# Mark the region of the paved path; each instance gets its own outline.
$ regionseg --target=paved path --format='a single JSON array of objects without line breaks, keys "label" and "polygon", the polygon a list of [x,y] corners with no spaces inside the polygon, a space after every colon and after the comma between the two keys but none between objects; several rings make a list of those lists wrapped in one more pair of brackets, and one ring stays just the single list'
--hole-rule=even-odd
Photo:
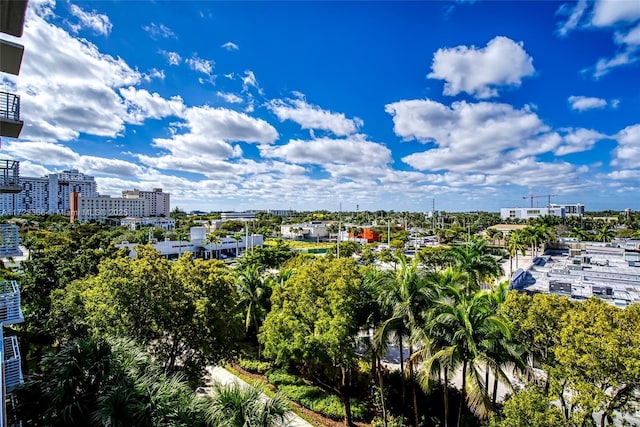
[{"label": "paved path", "polygon": [[[208,367],[207,369],[209,381],[214,382],[214,381],[223,385],[237,384],[241,387],[247,387],[250,385],[222,367],[217,366],[215,367]],[[288,427],[313,427],[312,425],[300,417],[292,411],[289,414],[287,422],[284,426]],[[268,399],[268,397],[263,394],[263,398]]]}]

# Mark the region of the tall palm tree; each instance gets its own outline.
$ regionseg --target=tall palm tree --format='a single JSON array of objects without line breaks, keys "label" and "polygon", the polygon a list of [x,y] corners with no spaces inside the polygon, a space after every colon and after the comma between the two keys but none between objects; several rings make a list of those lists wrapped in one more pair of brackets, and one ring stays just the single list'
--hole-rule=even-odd
[{"label": "tall palm tree", "polygon": [[501,334],[506,337],[511,337],[508,323],[504,317],[494,313],[491,307],[487,292],[478,292],[473,295],[469,296],[464,288],[454,286],[444,289],[443,296],[436,303],[434,315],[431,320],[432,333],[442,342],[448,343],[430,357],[441,363],[450,364],[452,360],[461,363],[462,371],[461,401],[458,410],[458,427],[461,423],[462,411],[464,402],[478,416],[485,417],[490,407],[487,388],[483,382],[482,369],[487,367],[487,355],[483,350],[483,343],[488,335]]},{"label": "tall palm tree", "polygon": [[[234,241],[235,239],[236,245],[236,257],[240,256],[239,255],[239,242],[242,241],[243,236],[242,233],[235,233],[233,236]],[[245,248],[246,250],[246,246],[245,244]]]},{"label": "tall palm tree", "polygon": [[206,237],[205,244],[208,247],[209,251],[209,259],[211,259],[214,257],[212,256],[213,252],[211,246],[213,244],[215,244],[218,249],[221,242],[220,238],[217,234],[211,233],[209,233]]},{"label": "tall palm tree", "polygon": [[[426,307],[430,296],[425,287],[426,283],[422,274],[419,273],[418,264],[418,259],[414,258],[412,262],[408,262],[404,254],[400,253],[397,257],[399,268],[395,270],[393,274],[387,276],[387,280],[383,285],[379,296],[381,305],[389,310],[391,315],[381,326],[378,332],[379,340],[387,340],[392,331],[396,336],[400,352],[400,361],[402,376],[403,406],[405,400],[403,337],[410,337],[411,328],[421,322],[421,314]],[[408,367],[412,389],[414,416],[414,422],[417,427],[419,420],[417,409],[417,398],[414,383],[414,365],[411,361]],[[409,340],[410,353],[412,353],[412,341]]]},{"label": "tall palm tree", "polygon": [[512,230],[507,236],[506,244],[506,248],[509,254],[510,258],[510,266],[509,277],[513,276],[513,258],[515,257],[516,261],[516,265],[518,265],[518,255],[520,252],[524,256],[526,252],[527,245],[524,240],[521,230]]},{"label": "tall palm tree", "polygon": [[257,264],[250,264],[239,270],[237,282],[240,299],[240,304],[245,312],[245,329],[248,335],[258,346],[258,356],[260,359],[260,346],[257,337],[260,327],[269,309],[270,304],[271,288],[268,278],[262,274]]},{"label": "tall palm tree", "polygon": [[496,258],[487,253],[486,241],[482,239],[473,239],[468,243],[450,248],[448,255],[452,266],[454,266],[467,274],[469,279],[469,284],[466,293],[471,294],[480,289],[482,285],[489,281],[499,278],[502,274],[502,270]]},{"label": "tall palm tree", "polygon": [[[450,343],[450,336],[443,334],[439,334],[439,329],[435,327],[436,319],[439,314],[438,305],[434,305],[423,312],[423,321],[412,328],[412,337],[414,341],[422,345],[410,356],[412,361],[420,366],[419,379],[422,387],[427,393],[432,387],[433,380],[437,378],[443,387],[444,401],[444,426],[448,427],[450,415],[449,400],[449,377],[451,372],[455,372],[461,364],[460,356],[453,351],[443,352]],[[469,279],[465,272],[450,267],[445,270],[429,272],[426,277],[427,288],[436,294],[438,300],[444,297],[450,289],[463,289],[467,286]]]},{"label": "tall palm tree", "polygon": [[259,390],[253,386],[243,387],[237,384],[227,385],[214,384],[209,408],[209,422],[216,427],[278,427],[288,425],[287,416],[290,411],[286,401],[281,395],[277,395],[272,399],[263,399]]},{"label": "tall palm tree", "polygon": [[596,230],[596,233],[595,240],[601,242],[610,242],[615,236],[615,230],[613,230],[609,224],[606,223]]}]

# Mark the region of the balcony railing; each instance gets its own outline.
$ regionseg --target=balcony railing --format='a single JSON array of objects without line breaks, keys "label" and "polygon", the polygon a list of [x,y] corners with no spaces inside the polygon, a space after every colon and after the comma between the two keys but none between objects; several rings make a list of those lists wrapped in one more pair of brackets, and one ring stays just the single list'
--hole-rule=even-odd
[{"label": "balcony railing", "polygon": [[20,121],[20,99],[19,95],[7,92],[0,92],[0,119],[16,121],[16,122]]},{"label": "balcony railing", "polygon": [[23,322],[24,320],[20,305],[20,293],[18,285],[15,281],[5,281],[0,283],[0,326],[3,325]]},{"label": "balcony railing", "polygon": [[3,362],[4,366],[4,376],[6,393],[10,393],[15,387],[23,382],[23,374],[21,368],[20,352],[17,337],[15,336],[4,337],[3,343],[4,353],[4,358]]}]

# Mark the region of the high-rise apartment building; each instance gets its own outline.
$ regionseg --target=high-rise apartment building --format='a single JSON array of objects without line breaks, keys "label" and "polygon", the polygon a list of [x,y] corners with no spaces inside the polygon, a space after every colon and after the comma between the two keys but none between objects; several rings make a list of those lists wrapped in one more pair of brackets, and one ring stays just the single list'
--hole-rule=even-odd
[{"label": "high-rise apartment building", "polygon": [[7,195],[0,196],[0,210],[8,214],[20,215],[25,214],[33,214],[37,215],[52,214],[69,215],[71,193],[78,193],[87,197],[98,197],[97,185],[93,176],[86,175],[74,169],[39,177],[20,177],[20,185],[22,192],[14,197]]},{"label": "high-rise apartment building", "polygon": [[148,201],[148,206],[149,212],[148,216],[169,217],[170,211],[170,193],[164,193],[161,188],[155,188],[151,191],[144,191],[136,189],[130,190],[122,191],[122,197],[128,199],[144,199]]}]

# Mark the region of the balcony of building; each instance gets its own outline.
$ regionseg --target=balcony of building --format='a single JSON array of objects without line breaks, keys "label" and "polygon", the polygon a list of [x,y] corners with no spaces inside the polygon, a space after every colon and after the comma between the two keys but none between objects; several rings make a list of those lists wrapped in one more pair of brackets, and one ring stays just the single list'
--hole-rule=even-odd
[{"label": "balcony of building", "polygon": [[27,0],[0,0],[0,32],[12,35],[16,37],[21,37],[23,33],[26,10],[27,4]]},{"label": "balcony of building", "polygon": [[11,336],[3,338],[3,357],[2,364],[3,362],[4,380],[6,393],[11,393],[15,387],[23,382],[23,374],[21,368],[20,352],[17,337],[15,336]]},{"label": "balcony of building", "polygon": [[20,181],[19,161],[0,159],[0,193],[19,193],[23,190]]},{"label": "balcony of building", "polygon": [[21,132],[24,122],[20,120],[20,98],[18,95],[6,92],[0,92],[0,136],[4,136],[14,138],[18,138]]},{"label": "balcony of building", "polygon": [[20,70],[24,51],[24,47],[22,45],[5,40],[0,39],[0,72],[9,73],[9,74],[18,75]]},{"label": "balcony of building", "polygon": [[23,322],[24,320],[23,314],[21,310],[20,303],[21,299],[18,284],[14,281],[4,281],[0,283],[0,326],[5,325],[19,323]]}]

